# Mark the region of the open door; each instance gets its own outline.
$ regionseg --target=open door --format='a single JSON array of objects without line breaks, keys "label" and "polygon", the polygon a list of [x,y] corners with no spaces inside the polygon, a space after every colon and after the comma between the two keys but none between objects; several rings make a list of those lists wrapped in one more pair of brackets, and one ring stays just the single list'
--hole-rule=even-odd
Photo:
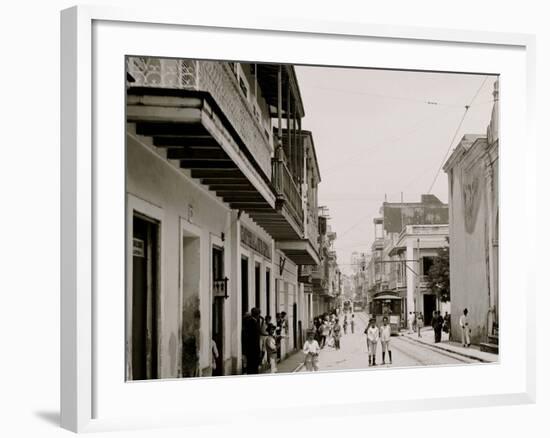
[{"label": "open door", "polygon": [[132,351],[131,357],[132,379],[137,380],[153,379],[158,378],[158,355],[157,334],[158,330],[157,319],[158,284],[159,280],[158,270],[159,236],[159,223],[142,215],[135,213],[133,218],[132,283]]}]

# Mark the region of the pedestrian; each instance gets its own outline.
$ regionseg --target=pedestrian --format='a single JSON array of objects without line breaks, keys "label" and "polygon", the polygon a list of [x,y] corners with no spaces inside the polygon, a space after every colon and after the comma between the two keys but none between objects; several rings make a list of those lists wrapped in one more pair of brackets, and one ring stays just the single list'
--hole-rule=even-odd
[{"label": "pedestrian", "polygon": [[343,328],[344,334],[347,334],[347,327],[348,325],[347,316],[344,317]]},{"label": "pedestrian", "polygon": [[354,314],[352,314],[351,317],[350,326],[352,335],[354,333],[354,329],[355,323],[354,318]]},{"label": "pedestrian", "polygon": [[420,338],[422,337],[421,332],[422,327],[423,329],[424,324],[424,320],[422,312],[418,312],[417,319],[417,329],[418,337]]},{"label": "pedestrian", "polygon": [[316,331],[317,334],[316,339],[318,342],[321,348],[324,346],[324,340],[323,336],[324,324],[323,320],[320,318],[319,317],[318,324]]},{"label": "pedestrian", "polygon": [[323,343],[323,347],[327,346],[331,346],[331,333],[332,327],[329,319],[328,318],[324,320],[323,331],[323,339],[324,337]]},{"label": "pedestrian", "polygon": [[469,326],[468,310],[469,309],[465,308],[459,320],[459,325],[461,329],[462,346],[465,347],[470,347],[470,336],[471,330]]},{"label": "pedestrian", "polygon": [[330,347],[334,347],[334,340],[333,333],[334,321],[330,320],[327,322],[328,332],[326,339],[326,346]]},{"label": "pedestrian", "polygon": [[413,333],[413,326],[415,317],[412,311],[410,311],[409,314],[408,318],[408,322],[409,334]]},{"label": "pedestrian", "polygon": [[328,320],[323,320],[320,327],[321,331],[321,348],[323,348],[327,345],[327,341],[329,336],[330,330],[330,326]]},{"label": "pedestrian", "polygon": [[434,320],[433,324],[434,330],[435,343],[437,343],[441,342],[443,323],[444,322],[442,317],[440,311],[437,311]]},{"label": "pedestrian", "polygon": [[[268,335],[267,330],[268,324],[269,326],[269,321],[270,317],[266,316],[265,318],[260,315],[259,317],[260,333],[260,364],[262,364],[266,355],[265,344],[266,339]],[[267,357],[266,360],[267,362]]]},{"label": "pedestrian", "polygon": [[281,333],[282,336],[286,336],[288,333],[288,328],[287,313],[283,311],[283,312],[280,313],[281,325],[282,328]]},{"label": "pedestrian", "polygon": [[305,355],[304,363],[307,371],[318,371],[318,360],[319,354],[321,349],[318,343],[314,338],[314,334],[313,331],[308,331],[307,335],[307,339],[302,350]]},{"label": "pedestrian", "polygon": [[267,355],[267,359],[270,369],[270,373],[277,373],[277,342],[275,336],[275,327],[273,324],[269,324],[267,328],[267,336],[265,340],[265,350]]},{"label": "pedestrian", "polygon": [[369,366],[376,366],[376,351],[379,338],[379,331],[378,327],[376,327],[374,318],[369,321],[369,328],[365,329],[365,333],[367,336],[367,343],[369,358]]},{"label": "pedestrian", "polygon": [[447,333],[448,335],[448,339],[450,342],[451,338],[451,329],[450,331],[451,325],[450,314],[446,311],[444,316],[443,319],[443,332]]},{"label": "pedestrian", "polygon": [[380,337],[382,353],[382,364],[386,364],[385,360],[386,352],[388,353],[389,359],[390,364],[392,364],[392,353],[390,347],[391,327],[388,323],[388,318],[383,316],[383,321],[382,325],[380,329]]},{"label": "pedestrian", "polygon": [[332,334],[334,342],[334,346],[336,350],[339,350],[340,348],[341,328],[341,326],[338,319],[335,319],[334,325],[332,329]]},{"label": "pedestrian", "polygon": [[259,319],[260,315],[260,310],[257,308],[252,308],[250,314],[246,314],[243,320],[243,334],[242,338],[243,342],[243,352],[246,357],[246,374],[258,374],[258,369],[260,362],[261,353],[260,346],[260,323]]}]

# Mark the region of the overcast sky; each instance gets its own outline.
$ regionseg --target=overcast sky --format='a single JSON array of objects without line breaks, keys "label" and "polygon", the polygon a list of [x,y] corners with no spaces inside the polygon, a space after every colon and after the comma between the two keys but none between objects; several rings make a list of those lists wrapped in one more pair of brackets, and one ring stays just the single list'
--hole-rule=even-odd
[{"label": "overcast sky", "polygon": [[[378,217],[386,193],[388,202],[400,202],[401,191],[405,202],[419,201],[421,193],[427,193],[443,160],[448,157],[464,133],[485,134],[492,108],[493,76],[296,66],[297,73],[306,114],[302,126],[312,131],[319,163],[322,181],[319,187],[319,205],[328,205],[333,229],[337,234],[336,247],[340,266],[347,274],[352,251],[369,252],[374,236],[373,218]],[[448,201],[447,175],[441,169],[431,192],[444,202]],[[464,106],[470,103],[479,90],[474,102],[468,111],[450,151],[446,152],[464,114]]]}]

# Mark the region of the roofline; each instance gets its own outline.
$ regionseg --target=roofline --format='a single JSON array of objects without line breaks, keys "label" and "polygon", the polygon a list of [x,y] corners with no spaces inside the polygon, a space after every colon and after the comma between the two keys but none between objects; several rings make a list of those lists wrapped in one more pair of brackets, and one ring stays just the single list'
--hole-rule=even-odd
[{"label": "roofline", "polygon": [[305,117],[305,111],[299,85],[295,70],[294,65],[290,64],[285,64],[286,69],[289,76],[289,80],[295,92],[295,98],[297,101],[299,107],[298,109],[300,114],[302,118]]},{"label": "roofline", "polygon": [[[488,141],[487,134],[465,134],[454,149],[453,151],[442,167],[443,170],[447,173],[450,168],[454,166],[455,163],[458,159],[459,155],[461,156],[466,154],[470,151],[481,141]],[[465,149],[463,145],[463,141],[466,135],[475,136],[477,137],[472,143],[468,149]]]},{"label": "roofline", "polygon": [[308,130],[302,130],[302,135],[306,135],[310,138],[313,154],[318,177],[318,181],[320,182],[322,181],[321,176],[318,160],[312,132]]}]

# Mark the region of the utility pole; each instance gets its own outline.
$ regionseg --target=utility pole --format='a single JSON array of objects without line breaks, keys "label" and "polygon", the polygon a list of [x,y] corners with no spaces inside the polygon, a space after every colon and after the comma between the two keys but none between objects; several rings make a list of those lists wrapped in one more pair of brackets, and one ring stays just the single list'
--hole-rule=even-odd
[{"label": "utility pole", "polygon": [[417,270],[418,274],[416,277],[416,296],[414,299],[414,311],[417,312],[417,299],[419,298],[420,286],[420,271],[421,273],[420,266],[420,240],[421,239],[417,238],[417,257],[418,263]]}]

